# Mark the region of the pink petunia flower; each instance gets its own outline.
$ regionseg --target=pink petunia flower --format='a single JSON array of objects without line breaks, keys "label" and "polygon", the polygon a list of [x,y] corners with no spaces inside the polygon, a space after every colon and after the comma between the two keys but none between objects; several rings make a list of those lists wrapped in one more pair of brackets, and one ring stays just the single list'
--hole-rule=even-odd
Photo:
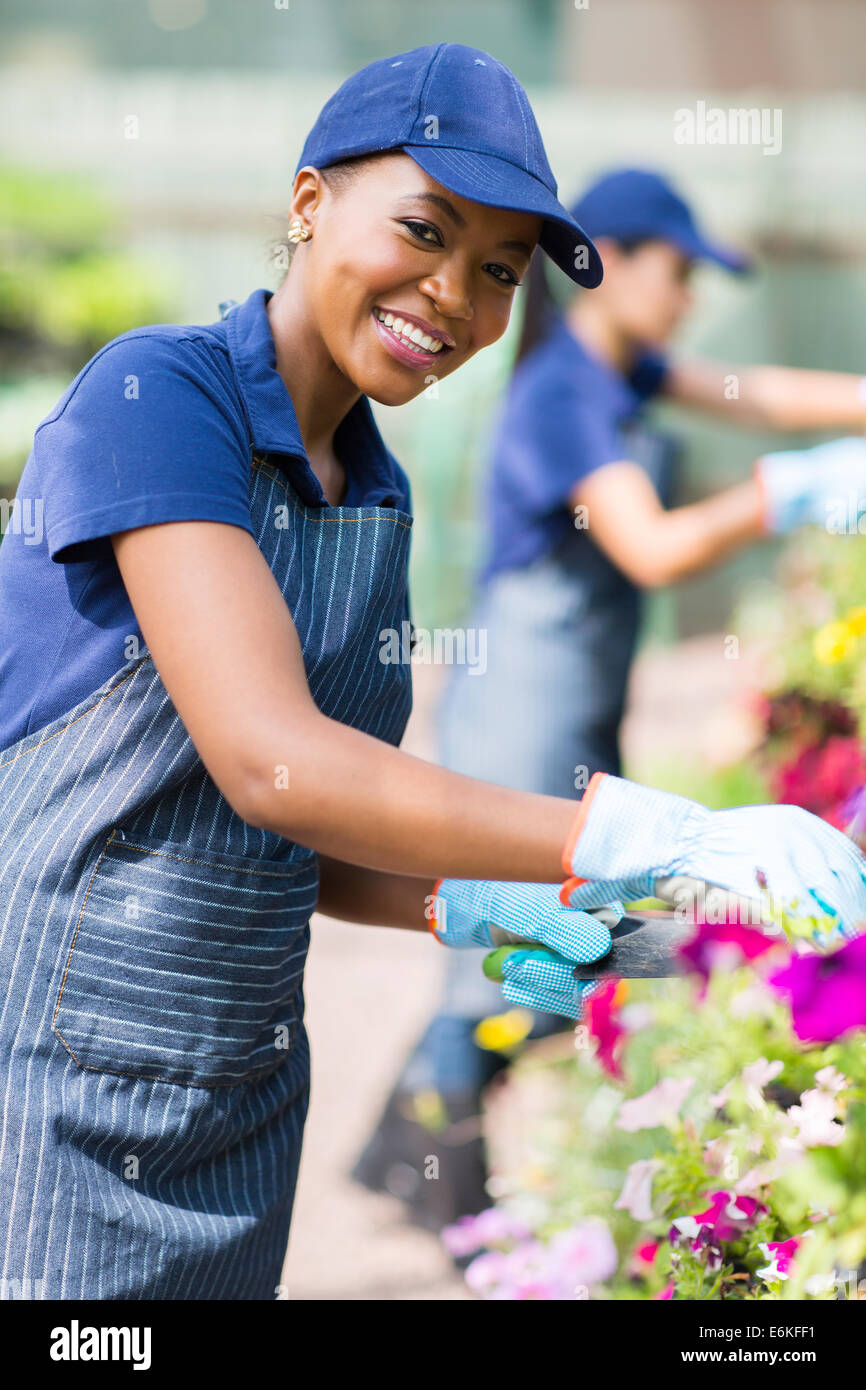
[{"label": "pink petunia flower", "polygon": [[831,1042],[852,1030],[866,1026],[866,935],[860,935],[829,955],[823,956],[814,954],[793,956],[786,968],[771,974],[769,982],[778,994],[789,996],[795,1033],[801,1041]]},{"label": "pink petunia flower", "polygon": [[814,1235],[814,1231],[807,1231],[802,1236],[790,1238],[783,1242],[759,1242],[759,1248],[764,1254],[768,1261],[767,1265],[756,1271],[758,1276],[768,1282],[788,1279],[795,1255],[803,1240]]},{"label": "pink petunia flower", "polygon": [[615,1121],[616,1126],[628,1132],[661,1126],[672,1128],[677,1120],[680,1108],[695,1082],[693,1077],[679,1078],[665,1078],[641,1096],[623,1101]]},{"label": "pink petunia flower", "polygon": [[547,1244],[534,1239],[522,1241],[509,1251],[489,1252],[479,1256],[468,1267],[465,1275],[468,1286],[485,1297],[496,1300],[572,1300],[587,1297],[590,1287],[603,1281],[616,1271],[617,1251],[609,1231],[601,1220],[591,1220],[555,1235]]},{"label": "pink petunia flower", "polygon": [[585,1221],[568,1230],[554,1234],[547,1247],[549,1262],[567,1287],[573,1289],[581,1285],[588,1286],[603,1282],[616,1271],[618,1260],[616,1246],[605,1223],[601,1219]]},{"label": "pink petunia flower", "polygon": [[619,1018],[619,1006],[621,994],[619,988],[621,981],[614,976],[602,981],[598,988],[589,998],[586,1005],[586,1023],[590,1036],[595,1039],[597,1046],[597,1057],[604,1070],[617,1079],[624,1079],[619,1053],[627,1033]]},{"label": "pink petunia flower", "polygon": [[652,1268],[659,1249],[661,1242],[657,1241],[648,1241],[636,1247],[631,1256],[629,1266],[629,1272],[636,1276],[643,1276]]},{"label": "pink petunia flower", "polygon": [[532,1234],[526,1225],[501,1208],[494,1206],[475,1215],[460,1217],[457,1222],[444,1228],[441,1234],[442,1241],[451,1255],[458,1258],[470,1254],[486,1246],[495,1247],[526,1239]]}]

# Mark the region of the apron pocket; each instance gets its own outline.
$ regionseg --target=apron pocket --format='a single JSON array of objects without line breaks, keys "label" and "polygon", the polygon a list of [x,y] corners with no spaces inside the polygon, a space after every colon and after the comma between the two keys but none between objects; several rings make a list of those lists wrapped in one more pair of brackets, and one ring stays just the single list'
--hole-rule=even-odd
[{"label": "apron pocket", "polygon": [[317,860],[293,867],[135,835],[123,838],[114,829],[87,881],[55,1008],[52,1028],[81,1068],[189,1085],[208,1086],[232,1085],[264,1075],[285,1060],[297,1033],[303,971],[309,937],[306,929],[317,898]]}]

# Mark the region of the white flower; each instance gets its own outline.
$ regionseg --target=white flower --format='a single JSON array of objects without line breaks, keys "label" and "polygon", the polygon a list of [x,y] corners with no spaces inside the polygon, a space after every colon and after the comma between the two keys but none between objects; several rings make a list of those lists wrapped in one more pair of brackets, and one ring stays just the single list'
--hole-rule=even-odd
[{"label": "white flower", "polygon": [[851,1086],[851,1081],[829,1064],[815,1073],[815,1079],[819,1087],[832,1093],[838,1092]]},{"label": "white flower", "polygon": [[614,1204],[615,1209],[626,1210],[638,1223],[652,1220],[653,1214],[651,1201],[652,1183],[654,1172],[663,1165],[661,1161],[656,1159],[648,1159],[634,1161],[628,1168],[620,1196]]},{"label": "white flower", "polygon": [[753,1109],[761,1109],[765,1103],[762,1092],[764,1087],[784,1070],[784,1063],[779,1060],[769,1062],[767,1058],[762,1057],[742,1068],[741,1078],[745,1086],[747,1104]]},{"label": "white flower", "polygon": [[692,1215],[673,1219],[672,1223],[682,1236],[693,1239],[699,1235],[702,1228]]},{"label": "white flower", "polygon": [[837,1121],[837,1104],[833,1094],[827,1090],[814,1089],[802,1092],[800,1106],[791,1106],[787,1113],[796,1128],[796,1138],[804,1147],[835,1146],[842,1142],[845,1134],[845,1126]]}]

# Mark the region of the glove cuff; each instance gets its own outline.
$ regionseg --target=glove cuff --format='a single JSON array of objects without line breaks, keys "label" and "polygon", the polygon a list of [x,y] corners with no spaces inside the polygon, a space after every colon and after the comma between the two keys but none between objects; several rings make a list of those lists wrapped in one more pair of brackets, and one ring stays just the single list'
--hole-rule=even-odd
[{"label": "glove cuff", "polygon": [[438,943],[445,945],[438,933],[438,925],[435,914],[436,906],[436,899],[444,880],[441,876],[434,884],[432,892],[429,914],[426,919],[427,921],[428,929]]},{"label": "glove cuff", "polygon": [[571,892],[587,880],[574,875],[573,865],[577,843],[585,826],[593,799],[607,774],[603,772],[595,772],[585,790],[563,848],[561,858],[562,868],[566,878],[560,893],[560,900],[563,906],[568,906]]},{"label": "glove cuff", "polygon": [[805,451],[790,450],[767,453],[756,460],[755,477],[761,490],[763,519],[766,533],[770,535],[784,534],[809,520],[808,514],[810,486],[814,476],[815,462],[804,458]]},{"label": "glove cuff", "polygon": [[[696,810],[706,810],[688,798],[642,785],[610,774],[595,774],[585,794],[584,802],[593,795],[573,826],[563,854],[569,850],[568,871],[573,875],[579,870],[583,876],[578,882],[636,877],[647,882],[650,893],[654,876],[668,872],[687,836],[686,823]],[[567,886],[571,892],[576,883]]]}]

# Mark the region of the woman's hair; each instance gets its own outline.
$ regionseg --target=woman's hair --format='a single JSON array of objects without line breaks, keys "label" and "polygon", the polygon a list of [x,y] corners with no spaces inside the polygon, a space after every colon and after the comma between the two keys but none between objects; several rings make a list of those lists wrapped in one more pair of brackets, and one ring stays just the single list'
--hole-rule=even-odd
[{"label": "woman's hair", "polygon": [[531,259],[524,283],[525,288],[523,313],[517,350],[513,365],[515,368],[548,334],[562,311],[551,290],[547,274],[546,255],[538,247]]},{"label": "woman's hair", "polygon": [[[339,193],[354,180],[362,167],[394,154],[394,149],[371,154],[343,159],[319,170],[327,186],[333,191]],[[270,242],[270,255],[275,265],[283,271],[282,280],[287,275],[295,249],[295,244],[289,241],[287,235],[283,234]]]},{"label": "woman's hair", "polygon": [[[537,346],[546,338],[562,313],[563,304],[551,289],[547,256],[538,248],[532,258],[525,280],[524,309],[517,349],[513,364],[513,370]],[[619,250],[628,256],[644,244],[647,237],[618,242]],[[567,288],[561,300],[568,298]],[[562,282],[566,278],[560,274],[559,278]]]}]

